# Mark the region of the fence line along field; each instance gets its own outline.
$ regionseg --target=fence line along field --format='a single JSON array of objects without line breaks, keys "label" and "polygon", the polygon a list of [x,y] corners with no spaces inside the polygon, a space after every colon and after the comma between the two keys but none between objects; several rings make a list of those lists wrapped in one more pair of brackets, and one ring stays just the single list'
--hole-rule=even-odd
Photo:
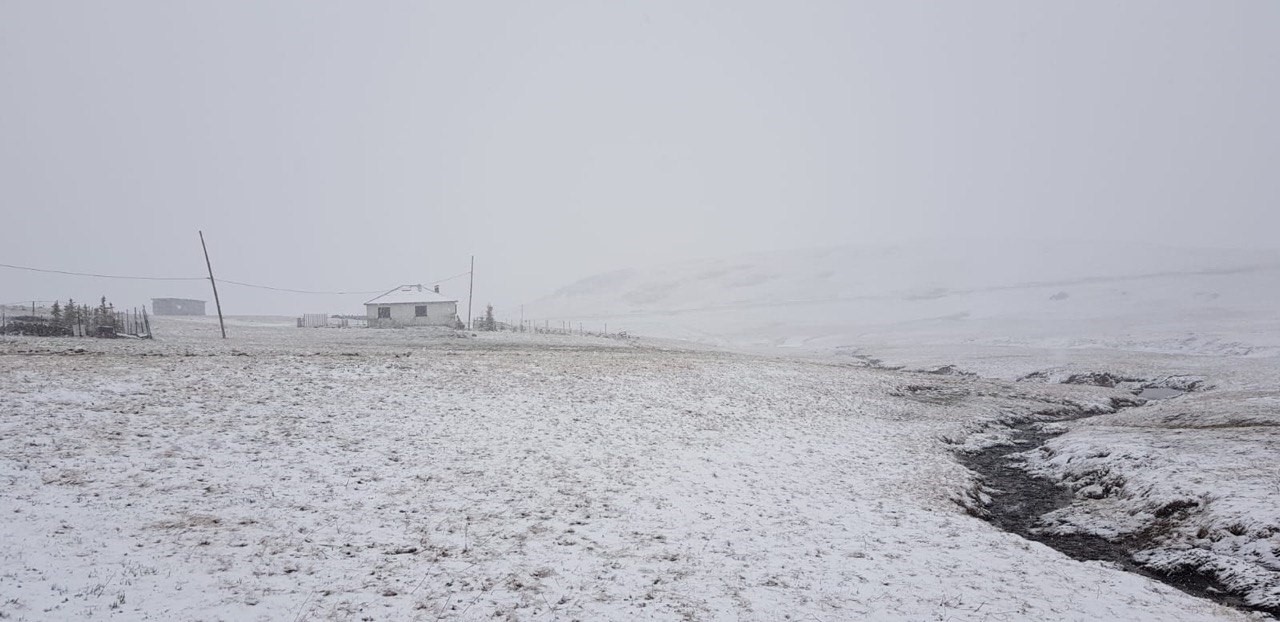
[{"label": "fence line along field", "polygon": [[953,444],[991,420],[1059,407],[1107,410],[1117,390],[1063,385],[1018,386],[970,377],[945,377],[668,347],[645,341],[523,333],[467,333],[448,330],[297,330],[293,318],[229,320],[235,338],[223,342],[210,318],[161,318],[156,340],[78,340],[7,337],[0,341],[0,618],[15,620],[79,619],[326,620],[352,619],[781,620],[1245,619],[1245,615],[1105,564],[1078,562],[969,516],[955,501],[974,486],[973,475],[951,458]]},{"label": "fence line along field", "polygon": [[25,304],[12,304],[0,305],[0,334],[49,337],[66,336],[87,337],[150,337],[150,317],[145,307],[118,310],[103,296],[97,306],[78,304],[72,299],[68,299],[64,305],[61,301],[31,302],[29,307]]}]

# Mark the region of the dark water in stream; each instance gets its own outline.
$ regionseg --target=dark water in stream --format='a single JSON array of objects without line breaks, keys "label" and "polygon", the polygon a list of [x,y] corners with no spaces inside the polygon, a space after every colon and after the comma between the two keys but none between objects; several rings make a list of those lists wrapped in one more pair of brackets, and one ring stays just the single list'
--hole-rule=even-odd
[{"label": "dark water in stream", "polygon": [[[1070,505],[1074,498],[1071,490],[1048,479],[1033,476],[1017,466],[1021,462],[1011,455],[1037,448],[1059,433],[1045,433],[1035,421],[1013,425],[1015,444],[989,448],[978,453],[958,454],[959,461],[981,476],[987,487],[995,490],[986,520],[1003,529],[1031,540],[1043,543],[1077,560],[1099,560],[1111,562],[1124,569],[1164,582],[1192,595],[1211,599],[1226,605],[1248,610],[1261,611],[1280,617],[1280,612],[1262,610],[1246,605],[1240,597],[1231,594],[1210,575],[1195,572],[1170,574],[1150,570],[1133,561],[1132,553],[1142,549],[1143,542],[1135,537],[1113,541],[1097,536],[1085,534],[1058,535],[1034,532],[1041,515]],[[1083,417],[1070,417],[1059,421]]]},{"label": "dark water in stream", "polygon": [[1138,393],[1138,397],[1151,400],[1166,399],[1177,397],[1186,393],[1177,389],[1161,387],[1149,387],[1143,389]]}]

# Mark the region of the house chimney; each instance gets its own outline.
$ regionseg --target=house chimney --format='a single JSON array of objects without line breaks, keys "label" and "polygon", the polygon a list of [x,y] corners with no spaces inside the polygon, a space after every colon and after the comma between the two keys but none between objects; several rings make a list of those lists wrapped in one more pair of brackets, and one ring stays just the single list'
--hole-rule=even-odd
[{"label": "house chimney", "polygon": [[433,289],[434,293],[440,293],[439,284],[435,285]]}]

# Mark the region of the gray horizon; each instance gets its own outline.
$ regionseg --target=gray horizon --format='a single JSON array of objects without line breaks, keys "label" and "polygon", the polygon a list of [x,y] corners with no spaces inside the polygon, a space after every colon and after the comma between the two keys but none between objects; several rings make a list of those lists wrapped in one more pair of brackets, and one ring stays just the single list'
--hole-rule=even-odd
[{"label": "gray horizon", "polygon": [[[979,3],[784,3],[480,5],[308,2],[187,4],[134,2],[0,3],[0,151],[0,263],[106,274],[202,278],[205,268],[197,231],[204,230],[218,278],[293,289],[381,291],[403,283],[427,283],[467,271],[469,255],[477,260],[476,309],[490,302],[508,311],[588,275],[625,268],[793,248],[1018,239],[1280,251],[1280,80],[1273,66],[1280,55],[1280,4],[1272,2]],[[210,297],[207,282],[112,281],[0,269],[0,303],[105,296],[126,307],[164,296]],[[227,313],[355,313],[370,295],[312,296],[230,287],[220,291]],[[465,277],[441,285],[465,303]]]}]

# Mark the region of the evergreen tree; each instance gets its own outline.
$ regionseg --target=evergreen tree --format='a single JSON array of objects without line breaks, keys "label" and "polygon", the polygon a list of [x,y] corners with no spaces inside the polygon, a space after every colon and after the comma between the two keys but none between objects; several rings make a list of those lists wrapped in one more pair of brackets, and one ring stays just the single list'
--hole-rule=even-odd
[{"label": "evergreen tree", "polygon": [[64,319],[66,325],[71,326],[76,324],[79,319],[78,307],[73,299],[69,298],[65,308]]},{"label": "evergreen tree", "polygon": [[486,314],[484,320],[484,329],[490,331],[496,331],[496,322],[493,313],[493,306],[489,304],[486,309]]},{"label": "evergreen tree", "polygon": [[62,325],[62,310],[60,306],[58,301],[54,301],[51,310],[51,314],[52,320],[55,325]]}]

